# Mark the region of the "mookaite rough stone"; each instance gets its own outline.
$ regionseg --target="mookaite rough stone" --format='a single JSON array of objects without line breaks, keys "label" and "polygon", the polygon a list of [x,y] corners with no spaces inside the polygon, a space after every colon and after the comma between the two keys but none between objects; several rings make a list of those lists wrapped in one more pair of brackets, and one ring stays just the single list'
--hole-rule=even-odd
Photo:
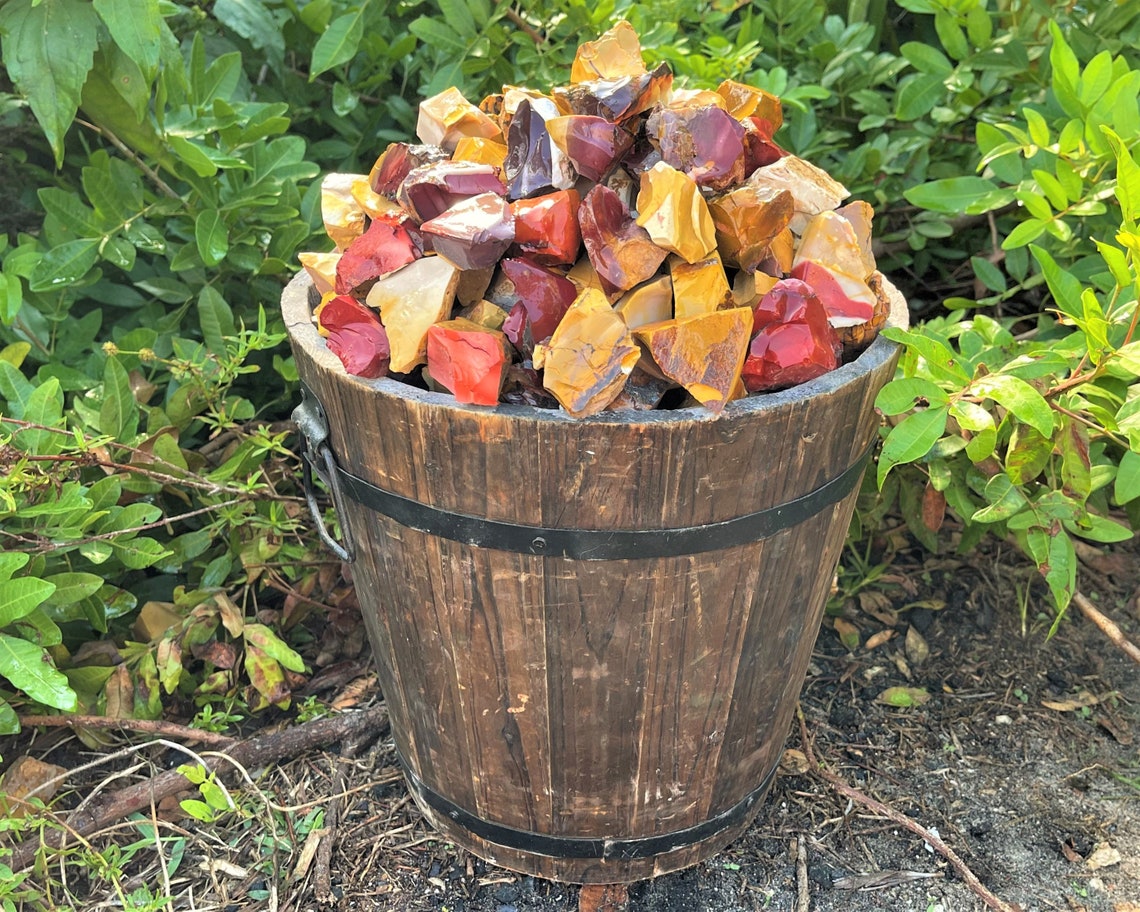
[{"label": "mookaite rough stone", "polygon": [[747,182],[758,189],[788,190],[794,198],[794,211],[790,224],[791,231],[801,234],[811,217],[823,211],[836,208],[849,194],[846,188],[820,168],[795,155],[786,155],[775,162],[752,172]]},{"label": "mookaite rough stone", "polygon": [[724,409],[739,381],[753,325],[753,313],[747,308],[732,308],[726,310],[686,317],[640,327],[635,332],[636,339],[645,345],[662,374],[684,387],[699,403],[718,413]]},{"label": "mookaite rough stone", "polygon": [[462,318],[458,318],[432,325],[428,330],[427,343],[427,369],[434,380],[451,392],[458,403],[491,406],[497,404],[511,359],[507,341],[503,333]]},{"label": "mookaite rough stone", "polygon": [[667,255],[666,251],[654,244],[647,231],[636,223],[615,193],[605,186],[595,185],[583,200],[579,210],[579,220],[583,241],[592,264],[600,277],[618,289],[626,290],[652,277]]},{"label": "mookaite rough stone", "polygon": [[569,160],[577,172],[583,177],[596,182],[602,180],[620,158],[633,146],[634,137],[628,130],[602,117],[583,115],[566,115],[546,120],[546,126],[552,142]]},{"label": "mookaite rough stone", "polygon": [[646,71],[638,35],[629,22],[622,20],[596,40],[582,43],[577,50],[571,69],[570,78],[571,84],[598,79],[613,79],[644,74]]},{"label": "mookaite rough stone", "polygon": [[437,254],[445,257],[461,270],[478,270],[494,266],[514,240],[514,223],[510,207],[506,199],[496,193],[483,193],[461,201],[435,218],[423,223],[421,230],[425,236],[430,236],[433,248]]},{"label": "mookaite rough stone", "polygon": [[520,200],[510,204],[514,219],[515,243],[521,252],[537,263],[548,265],[570,265],[577,261],[581,245],[581,234],[577,216],[581,198],[576,190],[568,189],[530,199]]},{"label": "mookaite rough stone", "polygon": [[773,390],[795,385],[814,378],[837,367],[836,349],[838,342],[823,304],[812,286],[798,279],[793,278],[780,281],[765,295],[753,312],[754,328],[757,332],[750,345],[742,376],[748,391]]},{"label": "mookaite rough stone", "polygon": [[461,138],[465,136],[494,138],[500,135],[499,125],[467,100],[457,88],[452,87],[420,103],[416,132],[423,143],[440,146],[449,152],[453,151]]},{"label": "mookaite rough stone", "polygon": [[794,199],[789,191],[745,185],[714,198],[708,206],[715,229],[716,245],[725,262],[738,267],[747,272],[754,272],[764,258],[777,235],[788,227],[794,211]]},{"label": "mookaite rough stone", "polygon": [[585,417],[603,410],[620,392],[640,357],[640,351],[624,321],[613,310],[605,296],[596,290],[588,289],[582,293],[567,312],[549,342],[535,348],[534,367],[543,369],[543,385],[573,417]]},{"label": "mookaite rough stone", "polygon": [[388,371],[390,351],[386,331],[375,313],[347,294],[329,297],[318,310],[318,327],[326,339],[329,350],[339,358],[347,373],[372,379],[384,376]]},{"label": "mookaite rough stone", "polygon": [[732,294],[720,256],[715,250],[707,258],[689,264],[676,255],[669,258],[669,266],[674,296],[674,316],[678,318],[690,317],[728,307],[734,303]]},{"label": "mookaite rough stone", "polygon": [[405,216],[388,216],[373,219],[367,230],[350,243],[338,260],[336,266],[335,290],[339,294],[348,294],[367,289],[370,283],[405,266],[422,256],[423,246],[419,233],[412,221]]},{"label": "mookaite rough stone", "polygon": [[631,330],[647,324],[664,321],[673,318],[673,284],[670,276],[664,275],[650,280],[637,286],[622,296],[614,306],[614,310],[620,315]]},{"label": "mookaite rough stone", "polygon": [[672,103],[668,106],[655,108],[646,122],[646,135],[659,151],[664,162],[688,175],[697,185],[710,190],[719,190],[739,183],[744,177],[744,126],[721,107],[713,104],[694,105]]},{"label": "mookaite rough stone", "polygon": [[502,261],[501,268],[514,287],[514,293],[524,308],[535,341],[542,341],[550,337],[578,295],[577,287],[568,279],[555,271],[543,267],[525,258],[507,258]]},{"label": "mookaite rough stone", "polygon": [[378,158],[370,171],[369,178],[370,187],[377,193],[389,199],[395,200],[399,188],[411,170],[426,164],[447,160],[449,156],[446,150],[436,145],[415,145],[403,142],[390,143]]},{"label": "mookaite rough stone", "polygon": [[421,223],[435,218],[464,199],[485,193],[506,194],[506,187],[500,177],[498,169],[490,165],[456,161],[430,163],[413,169],[400,185],[397,195],[399,203]]},{"label": "mookaite rough stone", "polygon": [[432,256],[420,259],[408,266],[376,282],[368,293],[367,304],[379,310],[381,319],[388,332],[391,354],[390,370],[397,373],[406,373],[425,362],[427,333],[431,325],[448,319],[454,303],[460,271],[443,257]]},{"label": "mookaite rough stone", "polygon": [[362,176],[356,174],[330,173],[321,182],[321,207],[324,229],[339,250],[343,250],[365,231],[365,214],[352,195],[352,184]]},{"label": "mookaite rough stone", "polygon": [[693,263],[703,259],[716,248],[716,229],[707,204],[695,182],[685,174],[664,162],[660,162],[641,174],[636,223],[645,229],[656,245],[683,258],[686,262]]}]

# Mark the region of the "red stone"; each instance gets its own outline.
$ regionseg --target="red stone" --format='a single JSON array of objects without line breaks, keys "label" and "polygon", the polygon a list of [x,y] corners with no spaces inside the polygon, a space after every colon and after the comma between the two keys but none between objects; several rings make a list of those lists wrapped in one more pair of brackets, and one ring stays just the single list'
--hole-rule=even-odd
[{"label": "red stone", "polygon": [[743,143],[744,155],[744,172],[745,176],[751,175],[757,169],[772,164],[787,154],[779,145],[775,143],[767,133],[764,125],[759,125],[759,118],[749,117],[741,121],[744,131]]},{"label": "red stone", "polygon": [[832,326],[842,327],[860,324],[872,319],[874,315],[874,294],[868,289],[870,300],[856,300],[851,298],[832,274],[825,267],[810,261],[802,261],[792,271],[792,276],[809,284],[822,302]]},{"label": "red stone", "polygon": [[577,215],[581,197],[576,190],[570,189],[526,200],[519,200],[511,204],[515,231],[515,244],[530,259],[543,265],[571,265],[577,261],[581,243],[581,235]]},{"label": "red stone", "polygon": [[495,193],[501,196],[506,194],[506,188],[494,166],[469,162],[457,162],[447,161],[424,165],[411,170],[399,188],[397,196],[401,206],[421,223],[435,218],[462,200],[484,193]]},{"label": "red stone", "polygon": [[815,378],[836,368],[838,364],[834,348],[828,339],[821,339],[807,322],[769,324],[752,340],[742,373],[744,383],[749,392],[768,391],[788,388]]},{"label": "red stone", "polygon": [[530,325],[526,306],[520,300],[511,307],[502,325],[502,331],[513,346],[527,358],[534,350],[534,338]]},{"label": "red stone", "polygon": [[615,192],[604,186],[596,184],[584,198],[579,209],[579,220],[584,244],[591,262],[600,277],[618,289],[627,290],[655,275],[668,252],[654,244],[646,230],[635,223]]},{"label": "red stone", "polygon": [[511,359],[505,338],[501,332],[487,329],[462,317],[430,326],[427,338],[427,368],[432,378],[451,392],[458,403],[492,406],[497,404]]},{"label": "red stone", "polygon": [[601,181],[619,159],[633,147],[634,137],[627,129],[602,117],[583,115],[569,115],[548,120],[547,125],[552,141],[564,152],[580,175],[596,182]]},{"label": "red stone", "polygon": [[538,265],[524,258],[506,258],[500,264],[503,271],[513,284],[520,303],[524,306],[534,340],[540,342],[550,337],[563,317],[578,295],[578,291],[573,282],[561,275]]},{"label": "red stone", "polygon": [[327,334],[326,343],[330,351],[339,358],[347,373],[372,379],[384,376],[388,371],[390,350],[386,332],[375,312],[362,305],[349,295],[339,295],[332,298],[319,309],[318,317],[321,330]]},{"label": "red stone", "polygon": [[811,324],[814,330],[825,337],[828,324],[827,314],[822,302],[812,287],[800,279],[792,278],[778,281],[760,300],[753,310],[753,334],[770,325],[793,322],[805,322]]},{"label": "red stone", "polygon": [[493,266],[506,251],[514,239],[514,227],[510,206],[504,198],[494,193],[483,193],[460,202],[432,220],[423,223],[420,230],[431,239],[435,252],[446,258],[461,270],[478,270]]},{"label": "red stone", "polygon": [[448,160],[448,153],[439,146],[410,144],[405,142],[390,143],[383,153],[378,157],[369,174],[369,184],[373,191],[389,199],[395,199],[400,186],[412,169],[423,165]]},{"label": "red stone", "polygon": [[409,219],[401,216],[388,216],[374,219],[366,231],[348,246],[337,263],[335,289],[338,294],[348,294],[367,290],[372,282],[412,262],[422,256],[423,248],[422,240]]},{"label": "red stone", "polygon": [[692,178],[701,187],[718,190],[740,183],[744,177],[744,127],[722,108],[714,105],[682,106],[657,107],[646,122],[646,135],[660,151],[663,161]]}]

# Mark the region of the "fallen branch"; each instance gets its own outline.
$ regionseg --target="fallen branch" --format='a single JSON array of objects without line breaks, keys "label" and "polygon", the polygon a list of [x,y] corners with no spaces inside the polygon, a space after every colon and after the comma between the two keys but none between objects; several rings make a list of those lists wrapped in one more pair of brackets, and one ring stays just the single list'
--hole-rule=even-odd
[{"label": "fallen branch", "polygon": [[1072,600],[1086,617],[1096,625],[1108,638],[1112,643],[1120,649],[1134,661],[1140,664],[1140,648],[1126,637],[1117,624],[1104,614],[1080,591],[1075,591]]},{"label": "fallen branch", "polygon": [[[281,761],[325,744],[379,733],[387,723],[387,706],[381,705],[363,712],[336,715],[246,740],[233,742],[222,756],[202,758],[208,773],[229,771],[232,763],[245,767],[263,766]],[[65,822],[70,832],[51,831],[41,841],[20,844],[13,853],[9,869],[19,872],[32,865],[41,848],[62,849],[67,843],[70,833],[80,837],[90,836],[111,823],[191,787],[189,780],[176,770],[170,770],[150,779],[113,792],[91,806],[72,813]]]},{"label": "fallen branch", "polygon": [[323,906],[331,905],[337,901],[332,886],[332,852],[339,835],[339,826],[346,786],[348,765],[347,761],[355,757],[361,745],[360,739],[354,739],[343,746],[333,782],[332,794],[324,819],[324,831],[317,848],[314,869],[315,893],[318,903]]},{"label": "fallen branch", "polygon": [[126,730],[158,735],[184,741],[197,741],[216,749],[224,750],[234,744],[236,739],[217,733],[202,730],[183,725],[155,720],[124,719],[99,716],[70,714],[53,716],[40,716],[30,715],[18,717],[22,727],[78,727]]},{"label": "fallen branch", "polygon": [[848,785],[838,776],[822,767],[816,760],[802,710],[797,708],[803,749],[812,771],[841,795],[888,819],[918,836],[947,860],[970,889],[990,908],[1000,912],[1022,912],[1020,906],[1006,903],[986,888],[963,860],[935,834],[925,828],[908,816]]}]

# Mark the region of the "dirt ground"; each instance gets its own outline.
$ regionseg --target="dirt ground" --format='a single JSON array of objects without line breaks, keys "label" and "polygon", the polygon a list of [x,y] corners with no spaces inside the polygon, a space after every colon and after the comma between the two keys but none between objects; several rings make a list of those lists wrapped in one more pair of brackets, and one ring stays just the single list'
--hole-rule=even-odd
[{"label": "dirt ground", "polygon": [[[1140,680],[1139,669],[1076,613],[1050,641],[1035,574],[1007,551],[993,550],[968,562],[915,551],[898,555],[876,585],[852,594],[843,611],[860,643],[849,650],[829,618],[821,632],[801,700],[804,724],[818,760],[845,782],[941,836],[989,890],[1026,910],[1140,911]],[[171,824],[182,835],[179,866],[140,851],[122,886],[158,888],[168,879],[174,900],[159,908],[198,910],[391,910],[395,912],[548,912],[579,909],[579,888],[524,877],[489,866],[434,835],[411,803],[400,776],[388,733],[345,756],[319,751],[251,775],[280,810],[271,818],[246,788],[242,812],[209,825]],[[943,858],[901,825],[842,795],[809,770],[797,725],[772,791],[748,832],[717,857],[696,867],[629,888],[629,912],[750,911],[967,912],[985,907]],[[1140,639],[1140,562],[1135,541],[1116,553],[1087,552],[1081,583],[1136,642]],[[54,894],[48,908],[125,908],[121,896],[107,886],[87,889],[73,872],[71,883]],[[893,686],[924,688],[930,700],[904,710],[877,701]],[[367,672],[339,689],[363,705],[378,698]],[[37,740],[28,751],[49,761],[70,743]],[[174,762],[158,752],[151,759],[159,767]]]}]

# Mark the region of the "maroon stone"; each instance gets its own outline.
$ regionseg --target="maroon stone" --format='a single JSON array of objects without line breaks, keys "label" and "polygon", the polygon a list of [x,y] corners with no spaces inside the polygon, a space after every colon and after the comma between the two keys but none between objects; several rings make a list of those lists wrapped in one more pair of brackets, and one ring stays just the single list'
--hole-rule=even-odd
[{"label": "maroon stone", "polygon": [[527,358],[533,353],[534,345],[534,338],[530,323],[526,306],[520,300],[511,307],[501,329],[513,346]]},{"label": "maroon stone", "polygon": [[389,199],[395,199],[400,186],[412,169],[426,164],[447,160],[450,156],[442,147],[431,145],[415,145],[404,142],[396,142],[390,144],[378,158],[370,171],[369,182],[373,191]]},{"label": "maroon stone", "polygon": [[542,384],[541,376],[528,359],[520,364],[514,364],[509,367],[501,398],[503,403],[519,404],[545,408],[557,409],[559,405],[558,401],[546,391]]},{"label": "maroon stone", "polygon": [[744,153],[744,173],[746,177],[752,174],[756,169],[773,163],[788,153],[773,141],[764,128],[757,125],[765,123],[756,117],[749,117],[741,121],[744,131],[743,143]]},{"label": "maroon stone", "polygon": [[573,185],[576,176],[568,158],[553,143],[547,128],[547,120],[558,117],[559,113],[553,102],[545,98],[524,98],[515,110],[507,130],[507,154],[504,167],[509,195],[512,200],[522,199],[557,189],[565,189]]},{"label": "maroon stone", "polygon": [[700,186],[718,190],[740,183],[744,177],[744,144],[745,128],[722,108],[715,105],[657,107],[646,122],[646,135],[659,150],[665,163],[687,174]]},{"label": "maroon stone", "polygon": [[503,196],[507,190],[499,176],[498,169],[491,165],[461,161],[457,162],[447,161],[428,164],[413,169],[401,184],[397,193],[398,202],[421,223],[435,218],[462,200],[484,193],[493,193]]},{"label": "maroon stone", "polygon": [[597,185],[588,192],[579,209],[579,220],[583,241],[592,265],[600,277],[616,289],[626,290],[654,276],[668,253],[653,243],[647,231],[634,221],[616,193],[603,185]]},{"label": "maroon stone", "polygon": [[580,200],[578,192],[572,189],[512,203],[511,208],[514,219],[515,242],[520,250],[537,263],[549,265],[571,265],[577,260],[581,243],[581,235],[577,216]]},{"label": "maroon stone", "polygon": [[327,333],[326,344],[330,351],[339,358],[347,373],[372,379],[384,376],[388,372],[390,348],[386,332],[375,312],[362,305],[349,295],[338,295],[319,308],[318,317],[319,325]]},{"label": "maroon stone", "polygon": [[556,127],[561,133],[555,137],[580,175],[596,182],[600,181],[612,167],[633,145],[634,137],[628,130],[602,117],[587,115],[571,115],[560,120],[564,121]]},{"label": "maroon stone", "polygon": [[561,275],[522,258],[507,258],[502,261],[501,268],[513,284],[520,303],[524,306],[534,341],[541,342],[550,337],[578,294],[576,286],[568,279]]},{"label": "maroon stone", "polygon": [[375,280],[412,262],[422,256],[423,248],[422,239],[411,220],[402,215],[376,216],[365,232],[348,246],[337,263],[335,289],[338,294],[360,293],[368,288]]},{"label": "maroon stone", "polygon": [[484,269],[493,266],[506,251],[514,238],[514,225],[510,206],[502,196],[494,193],[483,193],[462,201],[421,226],[424,236],[431,238],[434,250],[462,270]]}]

